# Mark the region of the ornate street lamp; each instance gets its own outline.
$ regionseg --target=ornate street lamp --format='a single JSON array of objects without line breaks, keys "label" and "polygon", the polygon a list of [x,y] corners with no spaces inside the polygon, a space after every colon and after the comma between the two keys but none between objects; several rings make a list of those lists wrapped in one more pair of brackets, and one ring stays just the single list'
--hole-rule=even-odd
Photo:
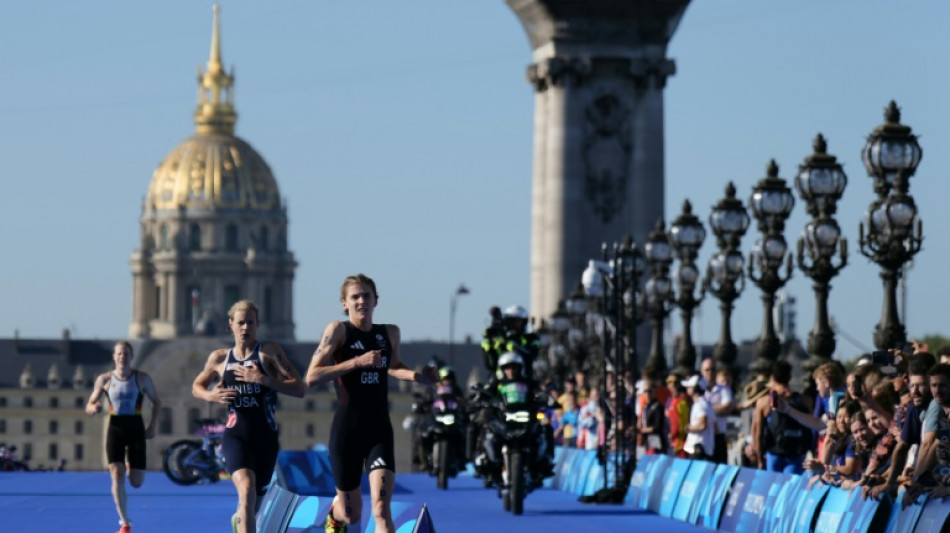
[{"label": "ornate street lamp", "polygon": [[885,112],[885,123],[879,126],[872,132],[862,153],[862,158],[870,176],[874,178],[874,189],[878,196],[868,209],[865,222],[859,224],[859,241],[861,253],[880,265],[885,294],[881,320],[875,327],[874,339],[877,349],[887,349],[902,346],[906,339],[906,331],[897,313],[896,292],[898,280],[903,274],[903,267],[920,249],[922,238],[922,227],[913,198],[908,194],[909,181],[921,159],[922,151],[915,136],[907,126],[900,124],[900,113],[895,102],[891,101]]},{"label": "ornate street lamp", "polygon": [[[795,187],[806,206],[807,211],[812,218],[806,225],[797,245],[797,260],[799,268],[812,280],[816,299],[815,323],[809,335],[807,347],[810,357],[803,365],[809,378],[814,369],[821,364],[828,361],[834,352],[836,343],[833,331],[830,325],[827,305],[831,279],[847,264],[847,244],[834,217],[837,202],[841,197],[847,184],[847,177],[834,155],[828,154],[825,138],[819,133],[813,143],[814,153],[806,157],[795,180]],[[833,261],[836,251],[839,255],[839,262],[836,266]]]},{"label": "ornate street lamp", "polygon": [[674,300],[671,281],[668,274],[669,268],[673,260],[673,250],[666,232],[664,223],[661,219],[657,221],[655,229],[650,234],[645,245],[645,259],[650,275],[644,286],[643,303],[644,314],[650,318],[651,326],[651,344],[647,362],[659,375],[665,375],[668,367],[663,350],[663,323],[671,311]]},{"label": "ornate street lamp", "polygon": [[[786,284],[792,274],[792,257],[783,234],[785,222],[794,206],[794,198],[784,179],[778,177],[778,167],[773,158],[767,168],[767,176],[759,181],[754,188],[749,202],[761,235],[749,257],[748,276],[762,291],[764,310],[763,329],[756,344],[757,360],[749,367],[756,373],[767,372],[780,353],[780,344],[775,331],[773,312],[776,291]],[[786,265],[786,273],[783,277],[780,271],[783,261]]]},{"label": "ornate street lamp", "polygon": [[710,226],[716,236],[719,250],[709,261],[703,284],[705,290],[710,292],[719,300],[722,317],[720,336],[713,353],[720,367],[731,368],[736,359],[737,348],[731,337],[731,312],[735,301],[744,288],[744,278],[743,274],[744,260],[739,248],[741,239],[748,227],[750,218],[741,201],[736,198],[736,189],[731,181],[726,188],[726,195],[714,206],[709,220]]},{"label": "ornate street lamp", "polygon": [[696,286],[701,277],[695,262],[699,250],[705,238],[706,232],[699,218],[693,215],[690,202],[686,200],[683,205],[683,211],[671,224],[669,232],[669,240],[676,253],[679,263],[676,273],[677,295],[676,304],[679,308],[683,324],[683,334],[675,356],[676,372],[682,375],[689,375],[695,370],[696,358],[696,351],[691,334],[691,325],[693,310],[703,299],[704,293],[700,292],[699,297],[694,296]]}]

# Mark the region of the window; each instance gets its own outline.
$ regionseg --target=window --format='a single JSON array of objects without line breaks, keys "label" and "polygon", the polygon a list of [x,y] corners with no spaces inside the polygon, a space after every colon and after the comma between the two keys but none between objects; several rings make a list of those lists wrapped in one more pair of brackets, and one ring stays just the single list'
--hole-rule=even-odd
[{"label": "window", "polygon": [[6,407],[7,405],[7,401],[6,397],[0,397],[0,407]]},{"label": "window", "polygon": [[152,318],[161,318],[161,301],[162,291],[161,287],[158,286],[154,287],[154,292],[153,311]]},{"label": "window", "polygon": [[52,421],[49,421],[49,434],[57,434],[58,432],[58,421],[54,420],[50,420]]},{"label": "window", "polygon": [[235,303],[240,300],[240,290],[239,286],[235,285],[226,285],[224,288],[224,308],[229,309]]},{"label": "window", "polygon": [[271,320],[271,317],[273,317],[272,310],[272,290],[270,286],[266,286],[264,289],[263,314],[266,320]]},{"label": "window", "polygon": [[57,397],[54,397],[50,398],[49,403],[50,408],[58,408],[59,406],[59,402]]},{"label": "window", "polygon": [[172,409],[168,407],[163,407],[160,412],[158,426],[158,433],[164,435],[171,435],[173,426],[172,413]]},{"label": "window", "polygon": [[314,411],[315,409],[315,401],[311,399],[306,401],[305,405],[305,409],[308,411]]},{"label": "window", "polygon": [[83,460],[84,456],[84,451],[83,444],[78,443],[74,445],[74,460],[79,461]]},{"label": "window", "polygon": [[49,459],[54,460],[58,459],[58,447],[57,443],[50,443],[48,449],[48,455]]},{"label": "window", "polygon": [[190,408],[188,412],[189,429],[189,433],[195,433],[201,426],[200,422],[201,416],[199,408]]},{"label": "window", "polygon": [[238,251],[238,238],[237,227],[233,224],[227,224],[225,232],[225,247],[226,251]]},{"label": "window", "polygon": [[23,424],[23,432],[26,434],[31,434],[33,429],[33,425],[31,420],[25,420]]},{"label": "window", "polygon": [[6,420],[2,419],[0,419],[0,434],[6,433]]},{"label": "window", "polygon": [[260,249],[266,251],[269,246],[269,232],[267,226],[262,226],[260,232]]},{"label": "window", "polygon": [[32,443],[28,443],[23,444],[22,453],[22,460],[32,460]]},{"label": "window", "polygon": [[189,249],[192,251],[196,251],[201,249],[201,230],[199,224],[194,223],[190,225],[189,236]]},{"label": "window", "polygon": [[313,437],[315,433],[315,429],[313,424],[307,424],[306,429],[306,436],[309,437]]},{"label": "window", "polygon": [[23,400],[23,406],[28,408],[33,407],[33,401],[32,397],[28,396],[25,396]]},{"label": "window", "polygon": [[159,249],[164,250],[169,249],[169,232],[168,228],[166,224],[161,224],[159,231]]},{"label": "window", "polygon": [[84,398],[82,397],[76,397],[75,399],[74,406],[77,408],[84,408],[85,404],[86,403]]},{"label": "window", "polygon": [[83,434],[84,429],[84,425],[82,420],[76,420],[74,426],[74,434],[79,435]]}]

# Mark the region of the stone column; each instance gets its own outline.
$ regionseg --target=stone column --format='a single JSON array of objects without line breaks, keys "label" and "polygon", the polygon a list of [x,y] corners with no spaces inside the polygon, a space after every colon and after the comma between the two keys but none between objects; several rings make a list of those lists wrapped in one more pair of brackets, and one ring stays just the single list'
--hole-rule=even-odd
[{"label": "stone column", "polygon": [[534,61],[528,70],[528,78],[536,90],[532,214],[531,275],[531,314],[542,319],[550,316],[578,281],[589,259],[600,258],[601,243],[618,241],[631,234],[641,245],[664,211],[663,126],[663,90],[667,77],[675,71],[674,63],[665,57],[666,47],[689,0],[671,0],[659,3],[643,0],[592,0],[586,3],[567,0],[506,0],[521,21],[532,44]]}]

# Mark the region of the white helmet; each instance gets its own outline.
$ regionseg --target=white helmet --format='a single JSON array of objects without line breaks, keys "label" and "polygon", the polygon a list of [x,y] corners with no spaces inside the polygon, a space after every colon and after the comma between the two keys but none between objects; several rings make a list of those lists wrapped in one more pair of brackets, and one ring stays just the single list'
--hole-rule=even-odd
[{"label": "white helmet", "polygon": [[504,310],[502,314],[503,318],[514,318],[518,319],[527,320],[528,318],[528,313],[526,309],[522,306],[518,305],[511,305]]},{"label": "white helmet", "polygon": [[498,363],[498,367],[502,368],[506,366],[516,364],[523,367],[523,361],[522,357],[518,354],[513,352],[504,352],[499,358]]}]

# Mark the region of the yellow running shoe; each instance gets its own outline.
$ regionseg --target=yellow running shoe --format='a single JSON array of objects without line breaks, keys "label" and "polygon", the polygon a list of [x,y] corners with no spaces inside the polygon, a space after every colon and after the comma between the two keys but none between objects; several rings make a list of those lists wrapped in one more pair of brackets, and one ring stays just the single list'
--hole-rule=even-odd
[{"label": "yellow running shoe", "polygon": [[337,521],[332,518],[332,510],[328,514],[325,523],[325,533],[346,533],[347,530],[346,523],[341,521]]}]

